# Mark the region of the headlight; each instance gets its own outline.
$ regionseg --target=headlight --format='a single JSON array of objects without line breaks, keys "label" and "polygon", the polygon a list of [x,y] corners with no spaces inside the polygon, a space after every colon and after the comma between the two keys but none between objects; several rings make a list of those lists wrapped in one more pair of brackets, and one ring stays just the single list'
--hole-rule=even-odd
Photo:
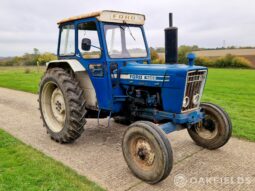
[{"label": "headlight", "polygon": [[195,94],[193,97],[192,101],[194,105],[197,105],[199,102],[200,98],[199,94]]},{"label": "headlight", "polygon": [[188,96],[186,96],[185,98],[184,96],[183,104],[183,108],[184,108],[188,107],[190,100]]}]

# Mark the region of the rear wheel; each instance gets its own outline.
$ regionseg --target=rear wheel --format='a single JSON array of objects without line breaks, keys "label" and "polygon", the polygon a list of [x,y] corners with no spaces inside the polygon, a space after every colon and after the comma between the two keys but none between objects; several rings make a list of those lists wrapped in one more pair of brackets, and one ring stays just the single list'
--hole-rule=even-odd
[{"label": "rear wheel", "polygon": [[165,179],[169,174],[172,168],[173,162],[173,158],[172,151],[170,143],[162,130],[153,123],[149,122],[139,121],[130,125],[130,126],[126,131],[123,138],[122,147],[124,157],[127,163],[133,174],[144,181],[148,183],[153,184],[157,183]]},{"label": "rear wheel", "polygon": [[202,103],[201,106],[205,113],[205,119],[201,122],[192,126],[192,127],[188,129],[188,133],[189,133],[191,137],[198,145],[208,149],[216,149],[221,147],[226,144],[231,136],[232,130],[232,126],[231,121],[228,115],[223,109],[218,106],[214,104],[208,103]]},{"label": "rear wheel", "polygon": [[39,101],[39,106],[42,118],[44,125],[47,129],[47,131],[54,140],[61,143],[67,143],[72,142],[77,139],[81,135],[84,130],[84,126],[86,122],[84,117],[86,113],[85,105],[85,101],[83,96],[83,92],[79,85],[78,81],[74,78],[68,72],[63,69],[59,68],[52,68],[47,71],[43,77],[40,84]]}]

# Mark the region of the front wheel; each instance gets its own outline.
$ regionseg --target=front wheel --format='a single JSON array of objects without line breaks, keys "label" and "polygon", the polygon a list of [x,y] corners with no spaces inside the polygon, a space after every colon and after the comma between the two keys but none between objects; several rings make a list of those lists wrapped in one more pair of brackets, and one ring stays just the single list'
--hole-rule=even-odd
[{"label": "front wheel", "polygon": [[173,162],[173,158],[172,151],[170,143],[162,130],[157,126],[154,123],[142,121],[138,121],[130,125],[126,131],[123,138],[122,147],[123,154],[126,161],[133,174],[144,181],[148,183],[153,184],[157,183],[165,179],[169,174],[172,168]]},{"label": "front wheel", "polygon": [[208,149],[217,149],[221,147],[226,144],[231,136],[232,132],[232,126],[231,121],[227,113],[220,107],[214,104],[210,103],[203,103],[202,102],[201,107],[205,114],[205,119],[201,122],[197,124],[191,126],[191,128],[188,128],[188,132],[191,137],[197,145],[201,146]]}]

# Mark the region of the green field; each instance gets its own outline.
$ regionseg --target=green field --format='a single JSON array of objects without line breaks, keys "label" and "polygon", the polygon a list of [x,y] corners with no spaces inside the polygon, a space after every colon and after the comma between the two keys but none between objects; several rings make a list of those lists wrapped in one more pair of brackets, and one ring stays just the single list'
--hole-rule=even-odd
[{"label": "green field", "polygon": [[71,191],[75,190],[80,191],[84,190],[89,191],[96,191],[103,190],[96,184],[91,182],[84,177],[79,175],[72,170],[39,152],[29,146],[25,145],[2,130],[0,128],[0,191],[10,191],[14,190],[27,191],[40,191],[38,190],[47,191]]},{"label": "green field", "polygon": [[[224,69],[209,69],[209,75],[203,97],[203,101],[207,101],[215,103],[221,105],[229,113],[233,123],[233,133],[235,136],[245,138],[249,140],[255,141],[255,82],[255,70]],[[38,89],[38,85],[43,72],[42,68],[39,73],[38,73],[36,68],[30,68],[30,73],[25,73],[23,68],[0,68],[0,86],[15,89],[36,93]]]},{"label": "green field", "polygon": [[37,93],[40,80],[42,75],[43,75],[44,69],[43,67],[38,68],[34,67],[0,67],[0,87],[2,87],[19,90],[33,93]]},{"label": "green field", "polygon": [[249,140],[255,141],[255,82],[255,70],[248,70],[226,69],[209,69],[209,75],[203,97],[203,101],[207,101],[218,104],[224,108],[230,115],[233,125],[233,133],[235,136],[245,138]]}]

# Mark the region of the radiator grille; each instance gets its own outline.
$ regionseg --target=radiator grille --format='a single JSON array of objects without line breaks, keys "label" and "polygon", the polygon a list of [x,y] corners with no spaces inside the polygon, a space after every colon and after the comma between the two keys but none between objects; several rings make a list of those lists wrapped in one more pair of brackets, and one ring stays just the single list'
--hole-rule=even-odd
[{"label": "radiator grille", "polygon": [[[188,97],[189,98],[189,102],[188,106],[184,108],[183,106],[182,111],[183,112],[185,112],[193,110],[198,108],[200,103],[200,100],[202,96],[203,90],[205,83],[207,72],[206,70],[198,70],[196,71],[192,71],[188,72],[186,81],[186,85],[185,90],[184,99]],[[193,100],[195,96],[199,96],[199,100],[195,105],[193,101]]]}]

